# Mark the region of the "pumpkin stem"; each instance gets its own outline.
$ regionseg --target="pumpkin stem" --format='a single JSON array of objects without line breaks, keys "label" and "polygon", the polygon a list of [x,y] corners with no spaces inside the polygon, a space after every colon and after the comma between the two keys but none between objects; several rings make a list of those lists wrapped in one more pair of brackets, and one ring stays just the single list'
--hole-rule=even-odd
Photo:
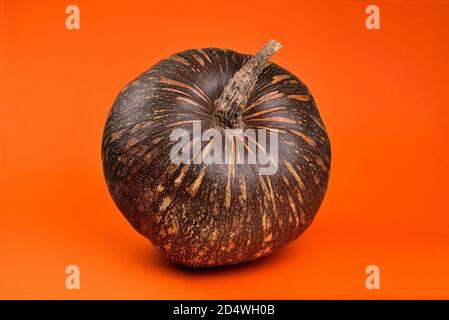
[{"label": "pumpkin stem", "polygon": [[215,114],[216,118],[221,125],[234,128],[242,126],[241,114],[247,103],[251,94],[255,87],[259,76],[264,68],[266,61],[277,51],[283,46],[280,43],[274,40],[269,40],[265,46],[253,56],[234,74],[225,87],[219,99],[215,100]]}]

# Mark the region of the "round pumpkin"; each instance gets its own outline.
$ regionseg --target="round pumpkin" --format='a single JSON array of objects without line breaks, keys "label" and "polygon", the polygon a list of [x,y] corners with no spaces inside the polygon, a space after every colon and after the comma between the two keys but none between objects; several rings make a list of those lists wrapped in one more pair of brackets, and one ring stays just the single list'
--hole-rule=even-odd
[{"label": "round pumpkin", "polygon": [[[150,241],[165,257],[176,263],[193,267],[227,265],[255,259],[266,255],[298,238],[311,223],[321,204],[328,184],[331,156],[329,138],[310,91],[295,75],[267,60],[281,46],[277,42],[271,41],[254,56],[239,53],[228,49],[210,48],[183,51],[161,61],[123,88],[116,99],[107,118],[102,141],[102,155],[104,174],[108,188],[116,205],[133,227]],[[260,174],[261,163],[208,163],[202,162],[174,163],[170,155],[176,142],[170,137],[174,129],[182,129],[194,136],[193,123],[201,123],[201,133],[213,128],[224,135],[230,130],[264,130],[278,134],[276,172],[269,174]],[[210,142],[199,140],[200,152],[204,153]],[[235,158],[235,148],[229,152]]]}]

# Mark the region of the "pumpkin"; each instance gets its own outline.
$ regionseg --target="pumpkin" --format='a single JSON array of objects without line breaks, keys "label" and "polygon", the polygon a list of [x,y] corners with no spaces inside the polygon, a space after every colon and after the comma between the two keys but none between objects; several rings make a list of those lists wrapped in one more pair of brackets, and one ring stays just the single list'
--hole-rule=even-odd
[{"label": "pumpkin", "polygon": [[[265,256],[298,238],[312,222],[323,200],[329,178],[331,155],[329,138],[310,91],[296,76],[268,60],[282,45],[271,39],[256,55],[242,54],[228,49],[210,48],[183,51],[159,62],[123,88],[113,104],[106,121],[102,142],[102,157],[105,180],[114,202],[132,226],[152,243],[163,256],[178,264],[194,267],[201,267],[234,264]],[[234,163],[209,163],[201,162],[174,163],[170,155],[177,141],[171,139],[172,131],[177,128],[194,135],[193,123],[201,123],[201,134],[210,129],[218,130],[223,135],[230,130],[241,133],[243,129],[265,130],[278,136],[276,172],[271,174],[260,174],[261,163]],[[197,141],[197,154],[203,155],[211,141]],[[235,158],[235,148],[231,148],[230,155]],[[186,145],[190,150],[194,142]]]}]

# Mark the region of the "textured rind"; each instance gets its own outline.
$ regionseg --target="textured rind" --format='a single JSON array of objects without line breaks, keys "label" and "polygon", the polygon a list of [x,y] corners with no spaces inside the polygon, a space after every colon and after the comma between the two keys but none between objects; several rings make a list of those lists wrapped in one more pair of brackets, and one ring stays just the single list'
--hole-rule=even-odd
[{"label": "textured rind", "polygon": [[[176,128],[184,128],[192,134],[192,121],[201,120],[202,131],[216,127],[213,117],[214,101],[219,98],[227,82],[249,57],[230,50],[208,48],[181,52],[161,61],[122,89],[112,107],[105,126],[102,144],[102,155],[104,174],[112,198],[122,213],[136,230],[150,240],[161,253],[173,262],[188,266],[213,266],[239,263],[264,256],[296,239],[311,223],[322,202],[327,186],[331,161],[330,142],[311,93],[297,77],[273,63],[267,63],[242,115],[245,128],[279,129],[279,169],[274,175],[264,176],[259,174],[258,165],[242,164],[236,165],[172,164],[169,155],[174,142],[170,141],[170,132]],[[202,148],[206,146],[207,142],[201,142]]]}]

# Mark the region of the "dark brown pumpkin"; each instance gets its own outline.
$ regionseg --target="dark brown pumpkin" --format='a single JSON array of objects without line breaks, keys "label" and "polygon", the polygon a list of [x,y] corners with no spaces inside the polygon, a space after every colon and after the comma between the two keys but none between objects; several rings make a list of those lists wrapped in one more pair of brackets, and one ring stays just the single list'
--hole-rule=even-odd
[{"label": "dark brown pumpkin", "polygon": [[[264,256],[296,239],[311,223],[322,202],[328,183],[331,156],[329,139],[311,93],[298,78],[286,70],[266,60],[281,46],[271,41],[255,57],[230,50],[211,48],[185,51],[174,55],[158,63],[122,89],[111,109],[105,127],[102,144],[102,155],[105,179],[113,199],[120,210],[136,230],[150,240],[157,249],[171,261],[188,266],[213,266],[239,263]],[[274,175],[260,175],[257,169],[258,164],[173,164],[170,160],[170,150],[175,142],[170,140],[170,133],[175,127],[192,131],[192,121],[201,121],[203,132],[210,128],[224,129],[230,127],[277,129],[279,134],[278,169]],[[202,149],[208,142],[201,142]]]}]

